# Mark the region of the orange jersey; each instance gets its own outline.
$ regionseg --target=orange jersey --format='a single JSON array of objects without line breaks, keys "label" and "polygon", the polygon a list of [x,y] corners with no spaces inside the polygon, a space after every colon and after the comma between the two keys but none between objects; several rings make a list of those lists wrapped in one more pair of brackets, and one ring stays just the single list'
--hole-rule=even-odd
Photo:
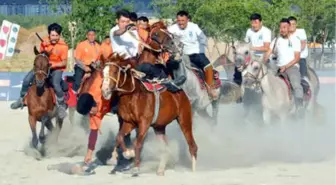
[{"label": "orange jersey", "polygon": [[98,43],[92,44],[90,44],[88,40],[87,40],[80,42],[77,46],[75,52],[75,58],[80,61],[84,63],[84,65],[89,65],[93,62],[98,61],[100,58],[101,52],[101,48],[99,44]]},{"label": "orange jersey", "polygon": [[109,112],[111,109],[110,104],[110,100],[105,100],[102,95],[101,88],[103,81],[103,75],[100,73],[99,73],[94,80],[88,92],[88,93],[92,95],[97,105],[97,110],[98,108],[97,114],[93,115],[90,115],[90,129],[91,129],[95,130],[100,128],[101,122],[105,114]]},{"label": "orange jersey", "polygon": [[113,52],[112,46],[110,42],[110,44],[108,44],[104,42],[101,44],[101,52],[104,58],[107,59],[107,57],[111,55]]},{"label": "orange jersey", "polygon": [[[45,51],[49,53],[50,53],[49,58],[49,62],[53,65],[60,62],[67,61],[68,57],[68,46],[65,42],[65,41],[61,39],[54,45],[50,43],[50,41],[49,37],[45,37],[44,39],[43,37],[43,42],[41,42],[40,47],[40,52]],[[66,66],[60,68],[56,68],[54,69],[59,69],[63,71],[66,69]]]},{"label": "orange jersey", "polygon": [[146,30],[142,28],[138,27],[138,33],[139,37],[142,41],[146,43],[148,39],[149,35],[149,32]]}]

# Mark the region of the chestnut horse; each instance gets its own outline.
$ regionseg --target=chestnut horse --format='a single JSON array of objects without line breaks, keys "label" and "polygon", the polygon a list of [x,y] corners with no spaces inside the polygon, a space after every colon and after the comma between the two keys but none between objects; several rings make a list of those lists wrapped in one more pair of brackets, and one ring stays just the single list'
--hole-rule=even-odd
[{"label": "chestnut horse", "polygon": [[[192,131],[192,114],[190,102],[184,91],[179,91],[175,93],[172,93],[164,89],[162,89],[153,93],[146,89],[137,72],[135,69],[135,64],[129,60],[125,60],[123,56],[115,54],[108,59],[103,72],[104,79],[102,88],[102,92],[105,99],[111,98],[112,92],[116,92],[117,96],[119,96],[118,113],[123,121],[122,127],[117,136],[117,145],[120,145],[123,151],[123,156],[128,159],[135,156],[135,167],[133,172],[133,176],[137,176],[140,171],[140,153],[146,135],[150,126],[153,128],[156,135],[165,135],[166,126],[176,119],[186,139],[192,159],[192,170],[195,171],[196,165],[197,150],[198,148],[194,139]],[[124,140],[124,136],[128,134],[135,128],[138,128],[138,132],[136,140],[134,144],[135,150],[127,149]],[[164,174],[165,162],[160,164],[160,166],[157,172],[159,176]],[[155,89],[161,88],[156,86]]]},{"label": "chestnut horse", "polygon": [[[28,108],[29,120],[30,127],[32,132],[32,147],[37,148],[39,140],[42,145],[45,143],[45,133],[44,131],[45,127],[50,131],[52,131],[54,127],[51,121],[52,118],[56,117],[57,135],[57,137],[62,127],[63,120],[57,116],[55,105],[55,94],[51,86],[47,82],[49,75],[50,66],[49,61],[49,53],[44,52],[40,53],[35,46],[34,51],[36,56],[34,62],[34,75],[35,79],[32,85],[29,89],[25,97],[25,101]],[[38,120],[42,123],[39,135],[39,139],[37,138],[36,129],[36,124]]]}]

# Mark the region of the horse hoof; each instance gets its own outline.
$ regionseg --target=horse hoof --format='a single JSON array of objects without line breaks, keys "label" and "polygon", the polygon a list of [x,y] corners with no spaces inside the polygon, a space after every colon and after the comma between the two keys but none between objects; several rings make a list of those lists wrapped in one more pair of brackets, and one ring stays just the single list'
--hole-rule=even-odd
[{"label": "horse hoof", "polygon": [[164,176],[165,174],[165,172],[163,171],[157,171],[156,175],[157,174],[159,176]]},{"label": "horse hoof", "polygon": [[134,167],[136,168],[133,168],[132,173],[132,177],[138,177],[140,172],[140,169],[138,167]]},{"label": "horse hoof", "polygon": [[135,151],[132,149],[128,149],[124,152],[123,153],[123,157],[128,160],[134,157],[135,157]]}]

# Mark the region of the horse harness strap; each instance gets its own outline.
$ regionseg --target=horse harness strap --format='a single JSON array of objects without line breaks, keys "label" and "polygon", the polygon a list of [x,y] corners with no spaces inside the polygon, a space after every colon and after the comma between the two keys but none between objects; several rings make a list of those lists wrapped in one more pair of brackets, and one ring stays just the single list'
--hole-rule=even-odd
[{"label": "horse harness strap", "polygon": [[154,94],[155,98],[154,102],[155,100],[154,105],[154,114],[151,124],[151,126],[155,125],[158,118],[160,107],[160,90],[159,92],[155,86],[154,87]]},{"label": "horse harness strap", "polygon": [[162,49],[155,49],[151,47],[151,46],[144,42],[138,39],[132,32],[128,30],[127,32],[132,36],[132,38],[136,40],[142,45],[148,49],[149,49],[155,52],[160,52],[158,53],[162,52]]}]

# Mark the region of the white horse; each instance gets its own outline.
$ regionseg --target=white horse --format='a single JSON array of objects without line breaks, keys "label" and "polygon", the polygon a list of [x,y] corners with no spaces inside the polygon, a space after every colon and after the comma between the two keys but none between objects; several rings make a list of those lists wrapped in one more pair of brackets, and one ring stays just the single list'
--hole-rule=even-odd
[{"label": "white horse", "polygon": [[[281,77],[277,75],[263,63],[251,61],[242,72],[242,76],[244,77],[243,84],[248,87],[255,89],[260,89],[262,92],[262,96],[263,118],[265,124],[270,124],[273,116],[276,116],[280,119],[281,123],[285,123],[285,122],[289,116],[295,116],[296,110],[293,94],[287,84]],[[307,111],[311,111],[314,104],[314,98],[311,98],[303,103]],[[314,92],[312,87],[311,90],[311,96],[314,97]]]},{"label": "white horse", "polygon": [[[217,98],[213,100],[210,98],[206,89],[202,89],[198,78],[192,70],[199,70],[197,69],[193,69],[193,67],[191,67],[190,61],[188,56],[184,55],[182,58],[182,62],[179,70],[185,70],[186,79],[185,83],[182,84],[181,87],[187,95],[191,103],[192,107],[194,113],[198,113],[199,115],[208,119],[212,119],[214,122],[214,124],[217,124],[217,119],[220,94],[220,88],[214,90]],[[211,104],[212,106],[212,116],[210,116],[207,112],[207,107]]]},{"label": "white horse", "polygon": [[[186,75],[186,80],[181,86],[181,87],[187,95],[191,103],[192,107],[194,113],[198,113],[201,116],[214,121],[214,124],[217,124],[217,119],[219,108],[220,103],[226,104],[232,101],[236,101],[240,96],[239,86],[232,82],[228,81],[222,81],[221,87],[214,90],[217,98],[215,99],[210,98],[206,89],[202,89],[202,87],[197,76],[192,70],[202,70],[192,67],[189,56],[182,54],[183,49],[183,45],[178,37],[174,35],[174,42],[179,51],[178,55],[181,57],[182,61],[178,70],[184,70],[182,71],[177,71],[177,73],[182,73]],[[207,111],[207,108],[210,104],[212,107],[212,115],[210,116]],[[218,61],[224,59],[222,54],[214,63],[218,63]]]}]

